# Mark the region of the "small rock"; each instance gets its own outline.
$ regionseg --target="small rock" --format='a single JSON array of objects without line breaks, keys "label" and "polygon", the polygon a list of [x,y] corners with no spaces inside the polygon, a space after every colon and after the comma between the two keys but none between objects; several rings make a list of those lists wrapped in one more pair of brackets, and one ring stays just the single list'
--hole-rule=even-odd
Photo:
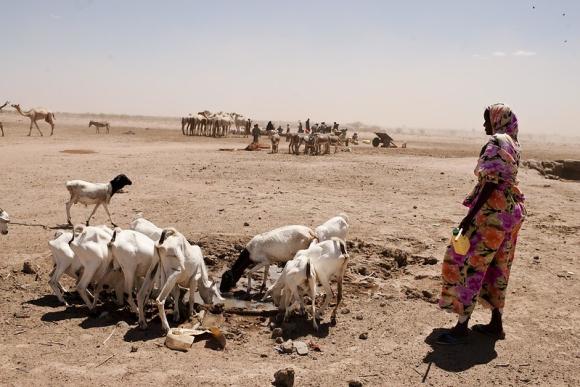
[{"label": "small rock", "polygon": [[278,344],[282,344],[284,341],[282,337],[276,337],[275,342]]},{"label": "small rock", "polygon": [[309,350],[308,351],[308,347],[305,342],[299,341],[294,341],[293,343],[294,347],[299,355],[304,356],[308,354]]},{"label": "small rock", "polygon": [[243,226],[244,224],[244,227],[248,227],[251,225],[247,222],[244,222]]},{"label": "small rock", "polygon": [[367,332],[363,332],[365,333],[361,333],[359,336],[359,339],[363,340],[367,340],[368,338],[368,334]]},{"label": "small rock", "polygon": [[281,349],[283,353],[290,354],[293,352],[294,348],[292,340],[288,340],[281,345]]},{"label": "small rock", "polygon": [[358,320],[363,320],[363,315],[361,314],[357,314],[355,318]]},{"label": "small rock", "polygon": [[295,372],[294,372],[293,368],[288,367],[288,368],[278,370],[274,375],[274,382],[272,382],[273,385],[279,387],[293,387],[294,383]]},{"label": "small rock", "polygon": [[362,387],[363,385],[360,381],[356,380],[352,380],[350,381],[349,382],[349,387]]},{"label": "small rock", "polygon": [[117,327],[122,328],[129,328],[129,324],[126,322],[122,320],[120,321],[116,324]]},{"label": "small rock", "polygon": [[380,305],[380,307],[385,307],[386,305],[386,303],[385,302],[381,302]]},{"label": "small rock", "polygon": [[429,257],[425,257],[423,261],[423,265],[435,265],[438,263],[438,259],[435,257],[431,256]]},{"label": "small rock", "polygon": [[272,331],[271,337],[274,339],[278,338],[283,336],[283,332],[282,328],[281,328],[277,327],[279,328],[274,328]]},{"label": "small rock", "polygon": [[345,315],[350,313],[350,310],[348,308],[344,308],[341,310],[341,314]]},{"label": "small rock", "polygon": [[433,295],[429,290],[422,290],[422,295],[427,298],[431,298]]},{"label": "small rock", "polygon": [[136,346],[131,346],[131,348],[130,352],[133,353],[138,351],[138,347]]},{"label": "small rock", "polygon": [[22,272],[26,274],[37,274],[38,269],[29,261],[25,261],[23,264],[23,267]]},{"label": "small rock", "polygon": [[356,269],[358,273],[359,274],[365,276],[369,274],[368,269],[366,266],[360,266]]},{"label": "small rock", "polygon": [[263,358],[267,358],[269,356],[267,354],[263,353],[259,355],[261,356],[259,357]]}]

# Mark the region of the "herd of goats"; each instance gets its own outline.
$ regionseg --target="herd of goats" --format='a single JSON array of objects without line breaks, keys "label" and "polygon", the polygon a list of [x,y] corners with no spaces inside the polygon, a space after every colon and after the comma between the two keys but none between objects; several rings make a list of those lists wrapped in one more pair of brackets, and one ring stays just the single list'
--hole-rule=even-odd
[{"label": "herd of goats", "polygon": [[[262,301],[271,300],[288,319],[291,312],[307,314],[303,296],[310,296],[313,329],[318,329],[317,323],[330,303],[331,288],[330,281],[336,279],[338,283],[337,301],[332,313],[333,320],[342,298],[342,283],[349,257],[345,242],[349,228],[349,217],[345,214],[339,214],[314,229],[301,225],[284,226],[254,236],[246,245],[233,265],[223,273],[219,285],[210,279],[201,248],[189,242],[186,237],[174,228],[161,228],[139,215],[127,229],[121,229],[113,223],[108,207],[113,196],[133,181],[122,173],[107,183],[93,183],[81,180],[66,181],[66,185],[70,198],[66,205],[67,220],[71,230],[58,230],[53,239],[48,242],[54,264],[49,281],[50,288],[61,303],[69,306],[63,295],[66,291],[60,283],[61,277],[66,274],[76,280],[76,290],[88,308],[92,311],[97,306],[100,294],[107,290],[114,290],[117,304],[123,306],[125,296],[130,310],[136,314],[140,328],[146,328],[145,305],[150,298],[157,306],[163,330],[167,332],[170,328],[165,312],[165,303],[170,297],[173,301],[173,320],[179,322],[180,289],[188,290],[183,298],[188,300],[188,317],[196,314],[194,310],[195,295],[197,291],[205,304],[214,305],[225,302],[222,294],[231,292],[248,267],[247,292],[251,292],[251,275],[263,267],[264,271],[261,293],[265,290],[270,265],[285,263],[282,273],[264,294]],[[85,223],[72,226],[70,210],[73,204],[95,205]],[[89,225],[90,220],[100,205],[104,208],[113,227]],[[0,208],[0,232],[4,235],[8,234],[9,215]],[[317,284],[322,286],[326,295],[321,307],[316,311]]]}]

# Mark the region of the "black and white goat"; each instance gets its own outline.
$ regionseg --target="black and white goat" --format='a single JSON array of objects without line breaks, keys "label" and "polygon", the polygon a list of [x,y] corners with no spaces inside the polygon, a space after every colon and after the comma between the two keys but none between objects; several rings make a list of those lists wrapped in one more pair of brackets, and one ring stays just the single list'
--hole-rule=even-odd
[{"label": "black and white goat", "polygon": [[68,224],[72,225],[71,220],[70,209],[73,204],[81,203],[85,205],[96,205],[86,221],[87,227],[91,218],[94,214],[99,206],[102,204],[106,212],[112,225],[116,227],[115,223],[112,221],[110,213],[107,207],[113,195],[127,185],[132,185],[131,181],[125,174],[120,174],[108,183],[93,183],[80,180],[71,180],[66,182],[66,187],[70,194],[70,199],[66,204],[67,220]]},{"label": "black and white goat", "polygon": [[251,293],[251,274],[264,266],[264,277],[262,285],[262,291],[265,288],[270,264],[280,262],[286,262],[293,258],[297,251],[307,248],[316,237],[314,231],[308,227],[299,225],[291,225],[282,227],[254,236],[242,251],[232,267],[223,273],[220,286],[221,292],[228,292],[233,288],[241,277],[245,269],[254,264],[248,273],[248,293]]}]

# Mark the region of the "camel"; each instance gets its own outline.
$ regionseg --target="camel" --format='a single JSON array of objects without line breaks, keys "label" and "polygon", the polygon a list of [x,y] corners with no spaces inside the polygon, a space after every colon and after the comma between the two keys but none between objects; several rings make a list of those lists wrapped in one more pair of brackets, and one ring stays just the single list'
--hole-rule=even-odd
[{"label": "camel", "polygon": [[110,126],[108,122],[106,121],[101,122],[97,121],[92,121],[92,119],[89,123],[88,127],[94,126],[96,129],[96,133],[99,134],[100,132],[100,128],[104,128],[106,129],[106,133],[109,134]]},{"label": "camel", "polygon": [[38,120],[44,120],[51,125],[51,137],[53,134],[55,124],[54,123],[55,117],[54,113],[44,108],[39,108],[31,109],[27,111],[22,111],[19,104],[10,105],[17,110],[17,112],[23,116],[28,117],[31,121],[28,136],[31,136],[32,126],[35,125],[41,136],[43,135],[36,122]]},{"label": "camel", "polygon": [[[0,122],[0,130],[2,133],[2,137],[4,137],[4,133],[3,126],[2,122]],[[7,100],[4,105],[0,106],[0,112],[1,112],[3,108],[7,106],[9,103]]]}]

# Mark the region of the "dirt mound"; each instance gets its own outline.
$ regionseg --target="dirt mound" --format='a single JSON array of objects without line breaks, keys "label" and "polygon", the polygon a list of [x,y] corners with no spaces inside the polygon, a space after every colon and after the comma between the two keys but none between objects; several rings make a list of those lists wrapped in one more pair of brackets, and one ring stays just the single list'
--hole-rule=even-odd
[{"label": "dirt mound", "polygon": [[547,178],[552,179],[580,180],[580,160],[565,160],[545,161],[529,160],[524,162],[524,166],[538,171]]}]

